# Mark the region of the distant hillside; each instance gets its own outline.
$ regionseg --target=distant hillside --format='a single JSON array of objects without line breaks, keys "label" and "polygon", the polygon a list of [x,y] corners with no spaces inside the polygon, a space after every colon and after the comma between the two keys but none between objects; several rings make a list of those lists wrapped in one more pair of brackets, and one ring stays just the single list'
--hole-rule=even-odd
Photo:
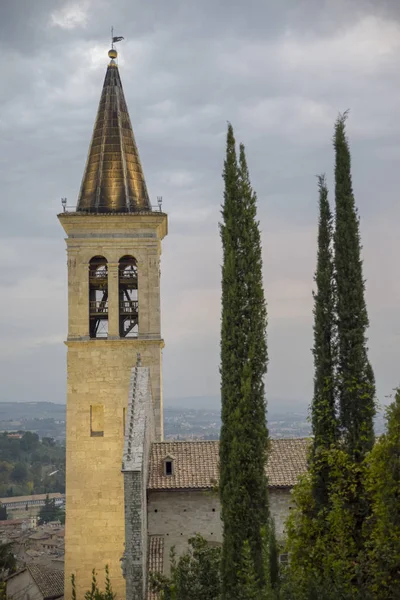
[{"label": "distant hillside", "polygon": [[[218,439],[220,427],[220,399],[216,396],[201,397],[181,397],[173,399],[164,399],[164,413],[165,435],[166,439]],[[47,402],[38,402],[20,403],[0,402],[0,431],[31,431],[36,433],[41,437],[53,437],[58,443],[64,443],[65,437],[65,421],[66,405]],[[268,398],[268,425],[270,436],[274,438],[287,437],[301,437],[310,435],[310,424],[308,418],[308,405],[306,401],[280,398]],[[375,423],[376,433],[381,434],[384,430],[383,412],[379,411]]]},{"label": "distant hillside", "polygon": [[[164,406],[169,409],[182,408],[197,410],[220,410],[220,396],[186,396],[184,397],[168,397],[164,398]],[[299,399],[273,397],[267,396],[268,412],[274,416],[278,414],[281,415],[286,413],[288,415],[294,413],[303,414],[307,413],[309,400]]]},{"label": "distant hillside", "polygon": [[65,404],[58,404],[47,402],[13,402],[0,402],[0,431],[30,431],[36,433],[41,437],[52,437],[57,441],[61,441],[65,440],[65,431],[66,409]]},{"label": "distant hillside", "polygon": [[49,402],[0,402],[0,420],[5,420],[23,418],[41,419],[48,418],[59,419],[65,421],[66,408],[66,404],[57,404]]},{"label": "distant hillside", "polygon": [[65,492],[65,447],[56,444],[53,438],[45,437],[40,441],[37,434],[27,431],[21,435],[5,433],[0,434],[0,497],[13,496],[20,496],[51,492]]}]

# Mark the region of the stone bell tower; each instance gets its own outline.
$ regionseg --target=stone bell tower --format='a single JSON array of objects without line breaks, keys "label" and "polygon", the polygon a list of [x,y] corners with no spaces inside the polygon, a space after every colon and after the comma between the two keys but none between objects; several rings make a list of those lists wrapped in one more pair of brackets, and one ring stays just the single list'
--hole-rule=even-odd
[{"label": "stone bell tower", "polygon": [[159,210],[152,210],[125,100],[117,63],[117,52],[112,48],[103,88],[76,210],[60,214],[59,219],[67,235],[68,273],[68,293],[67,424],[65,576],[65,598],[71,598],[70,576],[75,573],[78,597],[90,588],[91,572],[94,567],[102,585],[105,564],[109,566],[113,588],[119,599],[125,598],[125,585],[119,561],[124,551],[124,496],[121,469],[126,411],[131,369],[135,366],[137,354],[141,355],[142,364],[150,368],[156,438],[161,441],[163,434],[161,355],[163,344],[160,328],[160,267],[161,241],[167,233],[167,216]]}]

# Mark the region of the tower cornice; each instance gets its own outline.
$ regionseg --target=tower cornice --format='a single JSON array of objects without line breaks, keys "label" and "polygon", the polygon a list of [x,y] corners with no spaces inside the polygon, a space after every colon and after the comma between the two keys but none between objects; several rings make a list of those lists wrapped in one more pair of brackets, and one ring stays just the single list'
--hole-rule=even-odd
[{"label": "tower cornice", "polygon": [[134,213],[99,213],[65,212],[61,213],[57,216],[66,233],[70,237],[87,237],[96,238],[97,235],[102,238],[107,237],[108,233],[113,238],[116,234],[119,238],[128,237],[145,237],[146,232],[154,232],[157,238],[161,240],[168,234],[168,221],[167,214],[157,211],[142,211]]}]

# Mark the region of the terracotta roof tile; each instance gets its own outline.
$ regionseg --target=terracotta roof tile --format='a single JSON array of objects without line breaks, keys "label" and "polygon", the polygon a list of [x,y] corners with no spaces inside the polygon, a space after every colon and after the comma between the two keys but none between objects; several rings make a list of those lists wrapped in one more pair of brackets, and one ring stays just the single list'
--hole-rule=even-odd
[{"label": "terracotta roof tile", "polygon": [[61,570],[53,570],[47,569],[40,565],[34,564],[27,567],[31,575],[38,587],[44,599],[49,598],[58,598],[64,595],[64,572]]},{"label": "terracotta roof tile", "polygon": [[27,522],[23,519],[10,519],[8,520],[1,520],[0,523],[0,527],[7,526],[13,526]]},{"label": "terracotta roof tile", "polygon": [[[153,443],[150,460],[148,490],[187,489],[208,489],[214,487],[219,479],[218,465],[219,461],[219,441],[168,441]],[[276,439],[270,441],[271,446],[267,469],[270,488],[293,487],[299,476],[307,470],[307,450],[309,441],[306,437],[296,439]],[[164,466],[163,462],[167,455],[175,456],[172,475],[164,475]]]},{"label": "terracotta roof tile", "polygon": [[25,496],[20,496],[8,497],[0,498],[0,504],[7,505],[10,503],[21,502],[44,501],[48,495],[50,500],[54,498],[56,500],[64,498],[64,494],[59,493],[40,494]]},{"label": "terracotta roof tile", "polygon": [[[149,552],[148,569],[148,573],[163,573],[164,538],[161,536],[151,536],[149,540]],[[159,596],[157,593],[151,591],[149,584],[148,587],[147,600],[158,600]]]},{"label": "terracotta roof tile", "polygon": [[300,438],[296,439],[281,439],[271,440],[271,449],[266,469],[269,483],[269,487],[275,488],[286,487],[292,487],[297,483],[298,477],[307,471],[307,455],[310,442],[310,438]]}]

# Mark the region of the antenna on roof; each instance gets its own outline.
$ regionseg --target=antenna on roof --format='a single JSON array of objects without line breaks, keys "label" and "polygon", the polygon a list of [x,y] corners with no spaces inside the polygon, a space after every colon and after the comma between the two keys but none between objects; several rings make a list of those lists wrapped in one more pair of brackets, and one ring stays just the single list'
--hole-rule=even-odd
[{"label": "antenna on roof", "polygon": [[162,196],[157,196],[157,200],[160,213],[162,210],[162,203],[163,199]]},{"label": "antenna on roof", "polygon": [[61,198],[61,203],[63,208],[63,212],[66,212],[67,200],[67,198],[65,197],[63,198]]}]

